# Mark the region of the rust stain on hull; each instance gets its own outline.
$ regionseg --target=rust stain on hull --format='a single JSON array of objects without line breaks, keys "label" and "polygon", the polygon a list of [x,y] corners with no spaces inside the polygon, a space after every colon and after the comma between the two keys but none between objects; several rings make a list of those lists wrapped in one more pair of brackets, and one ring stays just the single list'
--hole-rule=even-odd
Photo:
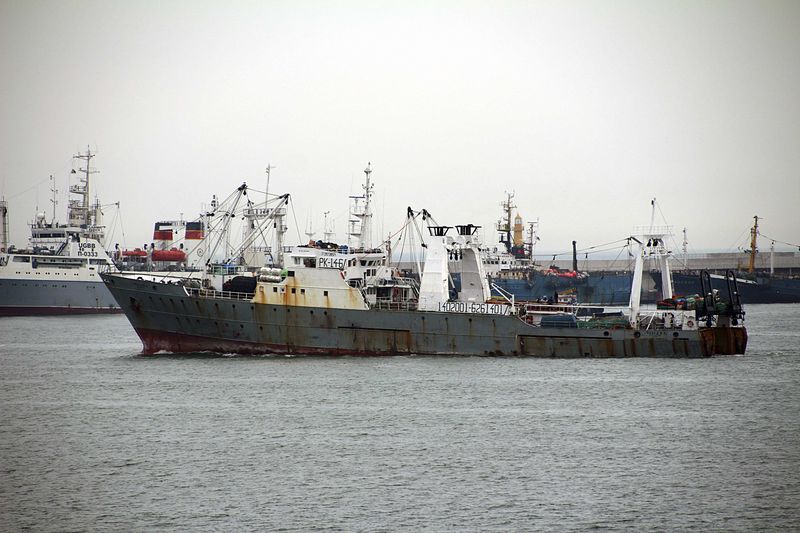
[{"label": "rust stain on hull", "polygon": [[404,353],[396,351],[392,345],[383,350],[367,349],[368,348],[356,349],[318,348],[306,346],[291,346],[284,344],[258,343],[172,333],[143,329],[135,329],[143,343],[143,355],[153,355],[160,352],[177,353],[196,353],[209,352],[223,354],[232,353],[246,355],[314,355],[337,356],[389,356]]},{"label": "rust stain on hull", "polygon": [[108,286],[123,308],[142,341],[144,353],[151,354],[163,351],[177,353],[206,352],[251,354],[346,355],[478,355],[560,357],[700,357],[718,354],[742,353],[747,340],[745,328],[702,328],[698,330],[636,331],[629,329],[552,328],[530,326],[515,316],[387,310],[335,309],[325,307],[285,306],[278,303],[260,304],[255,301],[215,298],[187,292],[181,287],[118,280]]}]

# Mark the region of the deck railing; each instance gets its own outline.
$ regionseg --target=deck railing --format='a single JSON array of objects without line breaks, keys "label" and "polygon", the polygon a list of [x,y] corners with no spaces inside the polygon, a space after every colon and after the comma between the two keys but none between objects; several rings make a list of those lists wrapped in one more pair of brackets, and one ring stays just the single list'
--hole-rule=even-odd
[{"label": "deck railing", "polygon": [[193,288],[187,288],[186,291],[191,296],[207,299],[218,299],[241,300],[250,301],[254,297],[254,293],[226,291],[218,291],[213,289]]},{"label": "deck railing", "polygon": [[392,301],[389,299],[377,299],[375,303],[370,307],[374,309],[387,310],[395,310],[412,311],[417,310],[418,305],[418,301]]}]

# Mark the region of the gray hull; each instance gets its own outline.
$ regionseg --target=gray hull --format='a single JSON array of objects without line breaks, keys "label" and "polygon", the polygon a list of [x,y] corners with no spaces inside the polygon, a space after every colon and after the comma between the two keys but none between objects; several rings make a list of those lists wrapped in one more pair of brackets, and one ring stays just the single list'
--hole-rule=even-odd
[{"label": "gray hull", "polygon": [[0,283],[0,316],[18,316],[105,313],[121,312],[120,307],[103,282],[50,280],[2,279]]},{"label": "gray hull", "polygon": [[[377,355],[413,354],[527,356],[560,357],[604,357],[657,356],[700,357],[740,349],[712,329],[636,331],[629,329],[544,328],[530,325],[513,316],[433,312],[377,310],[354,310],[257,304],[245,299],[229,298],[219,293],[213,298],[177,285],[154,283],[106,274],[104,279],[143,342],[143,353],[150,354],[158,352],[188,353],[203,351],[246,354]],[[728,327],[725,335],[738,335]]]}]

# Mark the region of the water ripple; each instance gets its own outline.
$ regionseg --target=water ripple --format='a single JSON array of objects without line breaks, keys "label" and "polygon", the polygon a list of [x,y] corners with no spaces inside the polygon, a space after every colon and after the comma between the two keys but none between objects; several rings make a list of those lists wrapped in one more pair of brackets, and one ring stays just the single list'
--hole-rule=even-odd
[{"label": "water ripple", "polygon": [[751,530],[800,530],[800,347],[800,306],[749,306],[747,315],[751,336],[748,355],[700,360],[554,360],[414,357],[378,358],[159,356],[133,356],[141,347],[123,316],[38,319],[0,319],[0,520],[3,529],[47,531],[128,530],[420,531]]}]

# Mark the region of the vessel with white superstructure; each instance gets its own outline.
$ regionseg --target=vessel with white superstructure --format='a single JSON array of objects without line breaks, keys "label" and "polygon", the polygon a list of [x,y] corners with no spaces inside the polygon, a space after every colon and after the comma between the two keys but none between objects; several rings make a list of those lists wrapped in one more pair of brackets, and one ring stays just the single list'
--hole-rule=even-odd
[{"label": "vessel with white superstructure", "polygon": [[71,172],[78,177],[78,183],[70,185],[69,192],[76,197],[68,202],[67,222],[62,224],[55,221],[55,213],[49,222],[44,213],[38,213],[30,226],[29,245],[23,250],[8,245],[8,207],[4,200],[0,209],[3,231],[0,246],[0,316],[111,313],[122,311],[99,277],[99,270],[115,270],[114,264],[105,244],[105,228],[102,222],[102,210],[98,199],[91,203],[91,178],[97,171],[91,168],[91,162],[95,155],[88,148],[86,153],[76,155],[75,159],[83,162],[85,167]]},{"label": "vessel with white superstructure", "polygon": [[[456,236],[447,235],[452,227],[435,224],[424,209],[429,236],[419,286],[391,274],[373,279],[366,272],[365,283],[354,283],[347,271],[350,261],[361,261],[358,253],[346,254],[324,247],[298,247],[288,254],[282,267],[262,267],[256,272],[251,286],[243,290],[220,290],[209,287],[205,273],[198,282],[180,281],[169,283],[140,279],[133,274],[109,273],[102,276],[142,341],[144,354],[210,352],[226,354],[357,355],[419,354],[566,357],[614,357],[647,356],[697,357],[744,353],[747,342],[743,313],[733,279],[726,303],[709,291],[694,310],[641,310],[642,264],[650,257],[657,258],[663,269],[666,289],[671,294],[667,252],[663,247],[664,232],[650,229],[633,240],[639,245],[627,309],[581,311],[581,306],[546,306],[536,303],[516,301],[513,295],[492,298],[473,224],[460,225]],[[461,263],[462,283],[457,295],[450,292],[450,258],[457,255]],[[408,209],[409,220],[416,216]]]}]

